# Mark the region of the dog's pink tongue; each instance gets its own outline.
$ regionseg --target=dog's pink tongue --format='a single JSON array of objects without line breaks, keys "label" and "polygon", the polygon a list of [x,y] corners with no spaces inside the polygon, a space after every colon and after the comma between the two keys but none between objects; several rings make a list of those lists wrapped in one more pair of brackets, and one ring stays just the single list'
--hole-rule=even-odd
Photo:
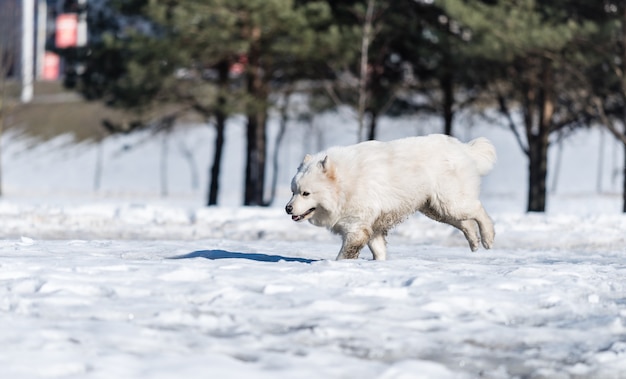
[{"label": "dog's pink tongue", "polygon": [[300,218],[300,216],[296,215],[292,215],[292,217],[291,217],[293,221],[298,221]]}]

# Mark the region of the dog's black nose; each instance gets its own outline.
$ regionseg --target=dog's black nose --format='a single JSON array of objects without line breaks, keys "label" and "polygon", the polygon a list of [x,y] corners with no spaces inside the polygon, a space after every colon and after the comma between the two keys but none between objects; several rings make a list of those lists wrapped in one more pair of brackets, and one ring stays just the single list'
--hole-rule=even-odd
[{"label": "dog's black nose", "polygon": [[293,206],[291,205],[287,205],[285,208],[287,214],[291,214],[293,210]]}]

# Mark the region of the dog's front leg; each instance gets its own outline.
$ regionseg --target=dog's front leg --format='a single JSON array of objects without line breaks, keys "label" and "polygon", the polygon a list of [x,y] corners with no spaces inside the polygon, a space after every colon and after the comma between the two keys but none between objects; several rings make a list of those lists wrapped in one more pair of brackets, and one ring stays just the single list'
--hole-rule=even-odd
[{"label": "dog's front leg", "polygon": [[337,257],[337,260],[346,259],[357,259],[361,250],[365,245],[369,239],[368,234],[364,231],[359,231],[355,232],[346,233],[343,237],[343,241],[341,249]]},{"label": "dog's front leg", "polygon": [[373,255],[374,260],[386,260],[386,245],[385,234],[378,234],[373,236],[368,243],[368,245]]}]

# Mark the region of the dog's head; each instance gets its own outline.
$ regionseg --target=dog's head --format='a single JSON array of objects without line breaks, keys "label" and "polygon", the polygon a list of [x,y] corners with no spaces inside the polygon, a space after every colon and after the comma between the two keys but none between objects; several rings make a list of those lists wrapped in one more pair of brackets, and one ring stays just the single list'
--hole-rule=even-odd
[{"label": "dog's head", "polygon": [[291,215],[293,220],[297,222],[309,219],[312,223],[315,217],[328,212],[330,199],[336,191],[336,172],[335,167],[326,155],[322,159],[307,155],[299,166],[298,170],[291,183],[291,187],[293,195],[285,208],[287,214]]}]

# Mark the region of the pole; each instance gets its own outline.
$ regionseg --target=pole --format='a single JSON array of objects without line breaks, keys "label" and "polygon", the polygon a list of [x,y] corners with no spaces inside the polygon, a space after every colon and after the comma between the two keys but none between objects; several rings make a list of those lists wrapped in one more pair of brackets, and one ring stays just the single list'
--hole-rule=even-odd
[{"label": "pole", "polygon": [[33,72],[34,50],[34,0],[22,0],[22,49],[21,54],[22,82],[21,101],[24,103],[29,103],[33,97]]},{"label": "pole", "polygon": [[88,41],[87,15],[87,0],[78,0],[77,2],[79,5],[78,19],[77,28],[77,46],[82,47],[86,46]]},{"label": "pole", "polygon": [[46,35],[47,13],[47,4],[46,0],[37,0],[37,33],[36,56],[36,64],[37,64],[35,76],[37,80],[41,80],[43,75],[44,59],[45,51]]}]

